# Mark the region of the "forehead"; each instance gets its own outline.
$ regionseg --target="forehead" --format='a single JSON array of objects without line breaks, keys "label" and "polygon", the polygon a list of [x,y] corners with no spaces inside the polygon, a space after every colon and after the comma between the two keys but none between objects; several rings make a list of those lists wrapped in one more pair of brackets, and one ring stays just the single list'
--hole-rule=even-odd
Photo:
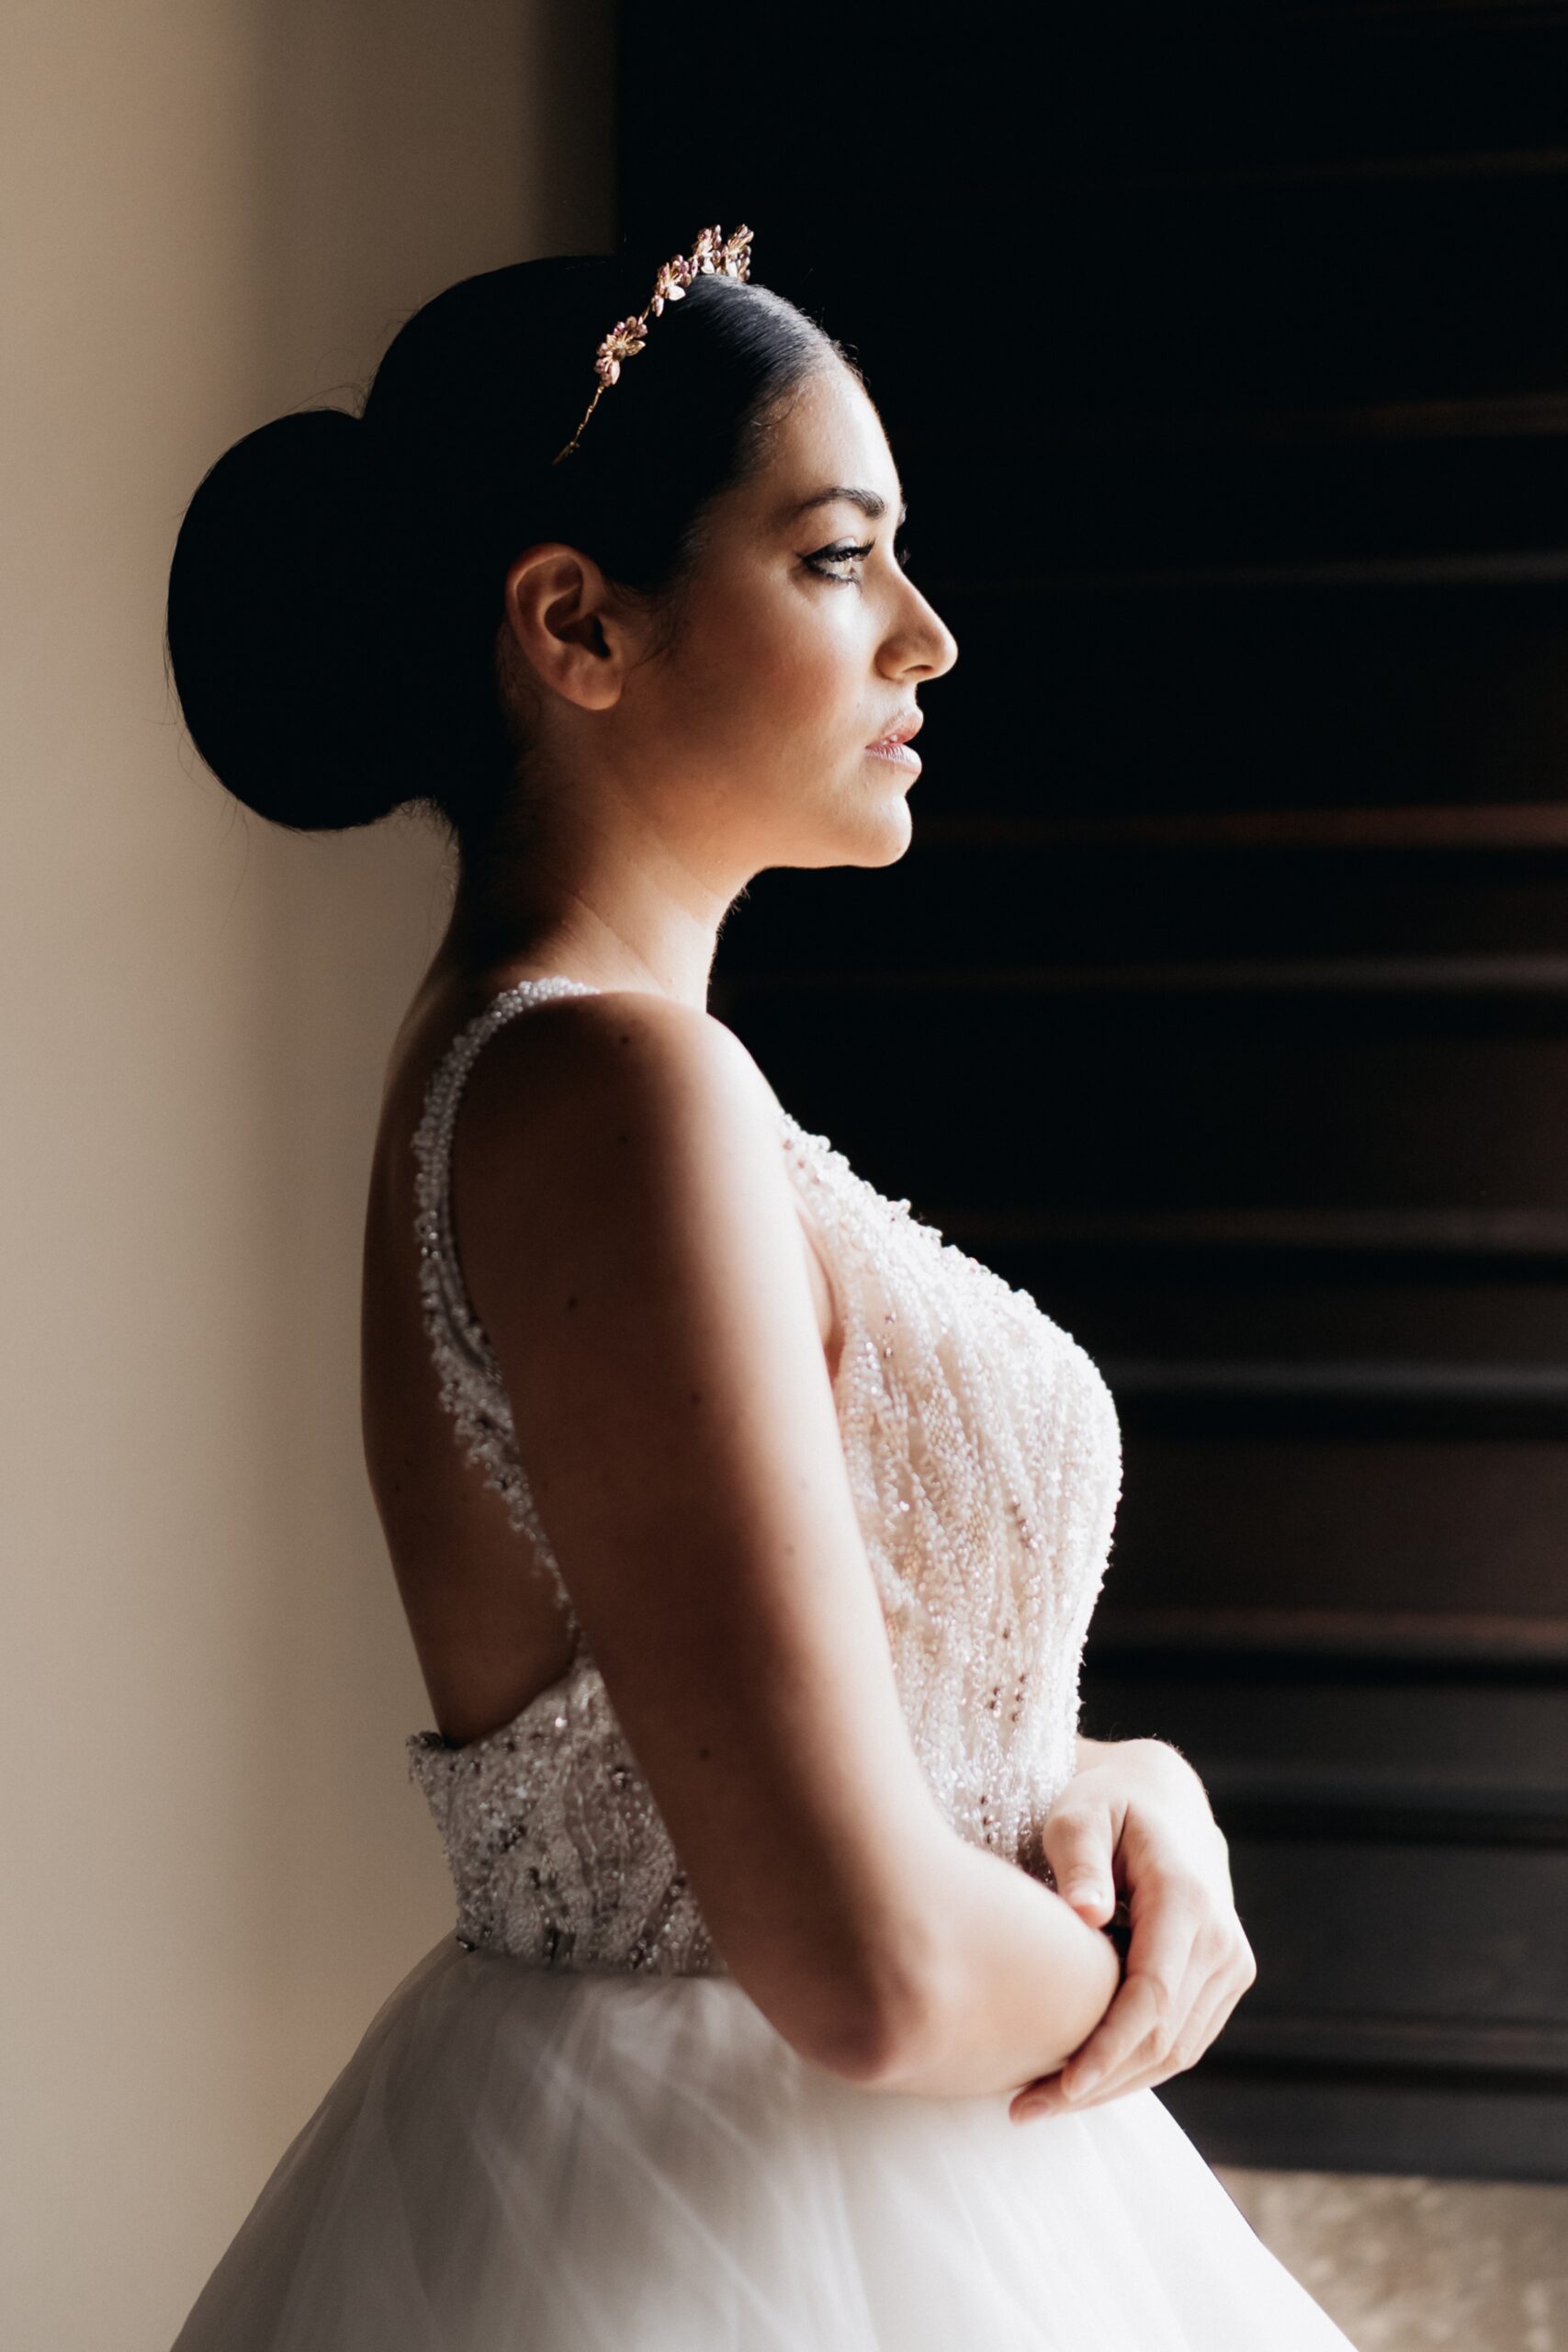
[{"label": "forehead", "polygon": [[807,380],[770,438],[770,460],[754,484],[758,505],[776,527],[788,528],[804,503],[833,485],[851,486],[880,496],[891,514],[897,514],[902,494],[897,469],[878,413],[865,391],[847,369],[836,366]]}]

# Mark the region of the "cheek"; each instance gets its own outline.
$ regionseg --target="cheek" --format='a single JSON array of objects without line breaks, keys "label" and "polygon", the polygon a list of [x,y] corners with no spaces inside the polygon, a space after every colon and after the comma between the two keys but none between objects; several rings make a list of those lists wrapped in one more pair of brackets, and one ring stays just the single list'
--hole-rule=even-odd
[{"label": "cheek", "polygon": [[768,609],[735,615],[737,625],[728,642],[726,669],[737,707],[750,710],[758,723],[804,741],[819,741],[824,735],[836,734],[863,702],[866,658],[855,623],[856,591],[826,587],[806,597],[795,593],[773,600]]},{"label": "cheek", "polygon": [[811,586],[739,567],[729,573],[716,571],[687,611],[685,626],[667,673],[659,735],[685,763],[694,758],[723,776],[742,768],[755,780],[763,769],[796,783],[802,770],[818,778],[857,755],[870,662],[865,605],[856,587]]}]

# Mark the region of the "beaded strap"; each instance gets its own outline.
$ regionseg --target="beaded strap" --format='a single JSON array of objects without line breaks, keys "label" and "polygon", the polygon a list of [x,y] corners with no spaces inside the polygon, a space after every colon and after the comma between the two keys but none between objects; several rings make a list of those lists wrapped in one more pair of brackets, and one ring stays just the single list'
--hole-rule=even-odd
[{"label": "beaded strap", "polygon": [[520,1458],[513,1414],[497,1358],[468,1297],[457,1254],[452,1215],[452,1157],[457,1118],[464,1087],[481,1049],[508,1022],[533,1005],[564,995],[598,993],[588,984],[559,975],[520,982],[501,993],[457,1035],[430,1078],[412,1148],[417,1166],[415,1222],[422,1307],[443,1406],[451,1416],[468,1458],[482,1474],[486,1485],[502,1496],[513,1530],[527,1536],[565,1613],[574,1650],[581,1649],[582,1636],[558,1562],[539,1519]]}]

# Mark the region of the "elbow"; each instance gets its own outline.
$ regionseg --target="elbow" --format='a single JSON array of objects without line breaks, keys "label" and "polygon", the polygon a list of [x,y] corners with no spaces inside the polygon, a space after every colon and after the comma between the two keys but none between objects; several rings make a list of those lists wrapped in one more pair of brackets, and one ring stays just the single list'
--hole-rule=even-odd
[{"label": "elbow", "polygon": [[771,2024],[803,2060],[860,2088],[894,2090],[916,2086],[939,2055],[954,2017],[963,2011],[953,1984],[956,1959],[949,1928],[931,1906],[900,1892],[901,1900],[825,1908],[795,1920],[788,1939],[739,1936],[724,1946],[730,1969]]},{"label": "elbow", "polygon": [[802,2052],[816,2064],[843,2081],[863,2089],[891,2088],[908,2059],[907,2030],[871,2008],[845,2012],[829,2032],[817,2034],[809,2050]]},{"label": "elbow", "polygon": [[933,1974],[906,1966],[883,1973],[873,1985],[860,1987],[836,2004],[829,2029],[815,2037],[815,2046],[805,2054],[842,2080],[869,2091],[896,2092],[916,2089],[930,2072],[941,2045],[942,2007]]}]

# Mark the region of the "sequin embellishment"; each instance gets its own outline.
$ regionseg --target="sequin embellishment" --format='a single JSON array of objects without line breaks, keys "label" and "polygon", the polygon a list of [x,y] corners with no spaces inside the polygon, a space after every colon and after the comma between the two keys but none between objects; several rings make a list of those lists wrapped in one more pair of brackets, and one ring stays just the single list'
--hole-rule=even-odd
[{"label": "sequin embellishment", "polygon": [[[780,1144],[829,1268],[844,1338],[833,1391],[856,1512],[886,1623],[899,1697],[921,1767],[944,1815],[958,1833],[1045,1877],[1040,1824],[1074,1770],[1081,1649],[1105,1569],[1120,1485],[1120,1446],[1112,1402],[1092,1363],[1031,1298],[862,1180],[829,1142],[783,1115]],[[431,1080],[416,1140],[421,1294],[440,1394],[468,1454],[531,1542],[567,1612],[576,1646],[568,1674],[503,1728],[457,1749],[428,1731],[408,1740],[410,1767],[432,1807],[458,1894],[458,1938],[550,1968],[678,1973],[724,1973],[656,1806],[616,1721],[530,1496],[498,1366],[462,1283],[449,1216],[451,1143],[463,1084],[487,1038],[527,1006],[586,985],[554,976],[507,989],[456,1038]]]}]

